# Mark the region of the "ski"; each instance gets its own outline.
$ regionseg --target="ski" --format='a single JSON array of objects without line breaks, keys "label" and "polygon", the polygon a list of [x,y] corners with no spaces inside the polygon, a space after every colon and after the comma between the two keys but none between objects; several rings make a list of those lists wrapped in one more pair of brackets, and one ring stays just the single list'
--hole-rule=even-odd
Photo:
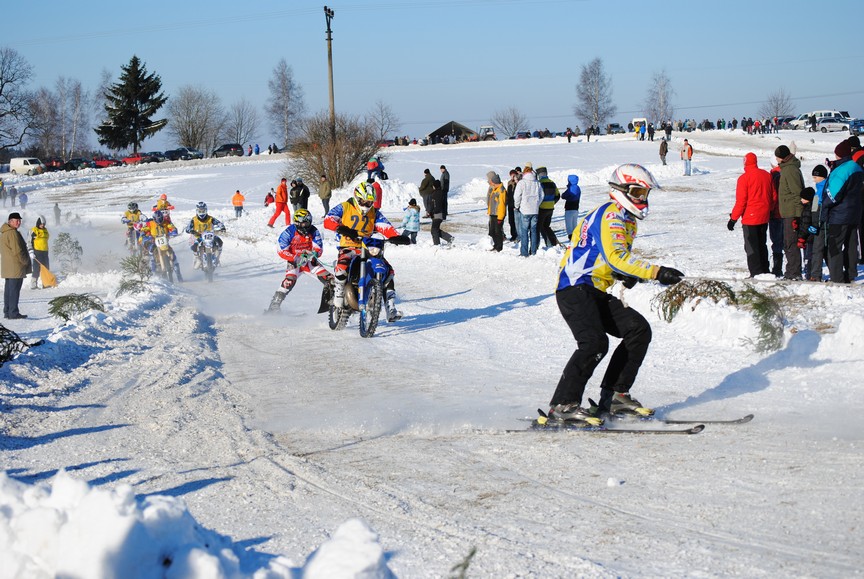
[{"label": "ski", "polygon": [[[674,425],[702,424],[723,425],[731,425],[748,423],[754,419],[755,415],[751,413],[742,417],[733,419],[707,419],[703,420],[691,419],[685,419],[663,418],[652,415],[648,416],[630,415],[603,415],[604,419],[613,421],[632,422],[651,422],[663,424]],[[594,401],[589,398],[589,403],[593,406],[597,405]]]},{"label": "ski", "polygon": [[621,428],[611,427],[607,424],[595,426],[563,421],[549,421],[548,416],[542,409],[538,409],[538,418],[533,420],[527,429],[511,429],[504,432],[521,432],[544,431],[556,432],[560,431],[587,432],[603,434],[668,434],[687,435],[698,434],[704,430],[705,424],[694,424],[686,428],[669,429],[649,428]]},{"label": "ski", "polygon": [[640,434],[663,435],[691,435],[701,433],[705,428],[705,424],[699,424],[685,428],[669,429],[646,428],[619,428],[603,426],[580,426],[575,424],[559,423],[549,423],[541,424],[535,421],[526,429],[512,429],[504,431],[509,433],[514,432],[582,432],[599,434],[603,435],[608,434]]}]

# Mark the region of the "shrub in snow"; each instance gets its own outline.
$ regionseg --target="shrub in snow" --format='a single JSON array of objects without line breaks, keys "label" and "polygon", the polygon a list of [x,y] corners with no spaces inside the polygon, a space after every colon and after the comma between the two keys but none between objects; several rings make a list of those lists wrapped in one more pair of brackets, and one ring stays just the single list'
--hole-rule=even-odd
[{"label": "shrub in snow", "polygon": [[77,273],[83,254],[83,249],[79,242],[68,233],[62,231],[57,237],[53,245],[53,252],[60,262],[61,271],[66,274]]},{"label": "shrub in snow", "polygon": [[48,310],[51,315],[67,321],[76,315],[88,311],[95,310],[104,312],[105,310],[102,300],[93,294],[85,293],[87,294],[71,294],[57,297],[48,302],[49,306]]},{"label": "shrub in snow", "polygon": [[18,334],[11,330],[0,324],[0,368],[5,363],[11,360],[19,353],[30,347],[42,344],[42,340],[29,344],[21,339]]}]

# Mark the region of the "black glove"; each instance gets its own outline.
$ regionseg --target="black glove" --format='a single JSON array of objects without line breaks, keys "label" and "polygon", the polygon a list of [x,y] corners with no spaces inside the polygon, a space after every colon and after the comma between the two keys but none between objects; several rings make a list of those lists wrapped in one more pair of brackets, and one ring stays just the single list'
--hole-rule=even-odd
[{"label": "black glove", "polygon": [[360,241],[359,233],[355,230],[347,226],[343,225],[339,225],[336,230],[339,234],[348,238],[354,241]]},{"label": "black glove", "polygon": [[409,245],[411,242],[410,238],[404,235],[398,235],[388,239],[389,242],[395,245]]},{"label": "black glove", "polygon": [[673,285],[681,282],[684,275],[682,272],[676,269],[663,266],[660,266],[656,279],[663,285]]},{"label": "black glove", "polygon": [[736,220],[730,219],[729,220],[727,223],[727,228],[729,231],[733,231],[736,223]]},{"label": "black glove", "polygon": [[634,277],[630,276],[623,276],[622,283],[626,289],[631,289],[640,281],[639,278]]}]

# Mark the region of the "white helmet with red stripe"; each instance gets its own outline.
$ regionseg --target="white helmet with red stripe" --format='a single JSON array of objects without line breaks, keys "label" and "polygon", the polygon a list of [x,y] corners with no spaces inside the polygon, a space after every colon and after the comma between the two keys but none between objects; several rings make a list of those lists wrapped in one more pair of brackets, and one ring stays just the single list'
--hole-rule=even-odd
[{"label": "white helmet with red stripe", "polygon": [[610,196],[626,210],[639,219],[644,219],[648,213],[648,195],[651,189],[660,188],[652,174],[642,166],[637,164],[626,164],[618,167],[613,173],[609,183],[611,187]]}]

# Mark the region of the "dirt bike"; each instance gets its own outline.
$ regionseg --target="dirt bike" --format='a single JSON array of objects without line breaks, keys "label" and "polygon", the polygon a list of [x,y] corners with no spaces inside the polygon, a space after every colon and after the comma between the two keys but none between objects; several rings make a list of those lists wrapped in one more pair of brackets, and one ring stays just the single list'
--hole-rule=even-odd
[{"label": "dirt bike", "polygon": [[215,244],[216,236],[213,231],[205,231],[201,233],[198,243],[197,255],[201,262],[201,267],[207,281],[213,282],[214,271],[217,265],[217,256],[218,252]]},{"label": "dirt bike", "polygon": [[[174,266],[176,259],[173,249],[168,242],[167,234],[154,237],[153,255],[156,265],[156,272],[162,277],[168,280],[169,283],[173,283],[175,270]],[[182,281],[179,276],[179,271],[177,271],[178,275],[178,281]]]},{"label": "dirt bike", "polygon": [[[385,287],[393,274],[392,269],[383,258],[383,248],[385,240],[376,236],[364,238],[360,253],[353,257],[348,269],[348,278],[345,283],[343,300],[341,304],[331,302],[329,308],[329,327],[334,330],[344,330],[350,316],[355,312],[359,312],[359,332],[362,338],[372,337],[376,331],[385,299]],[[334,295],[331,287],[329,295]]]}]

